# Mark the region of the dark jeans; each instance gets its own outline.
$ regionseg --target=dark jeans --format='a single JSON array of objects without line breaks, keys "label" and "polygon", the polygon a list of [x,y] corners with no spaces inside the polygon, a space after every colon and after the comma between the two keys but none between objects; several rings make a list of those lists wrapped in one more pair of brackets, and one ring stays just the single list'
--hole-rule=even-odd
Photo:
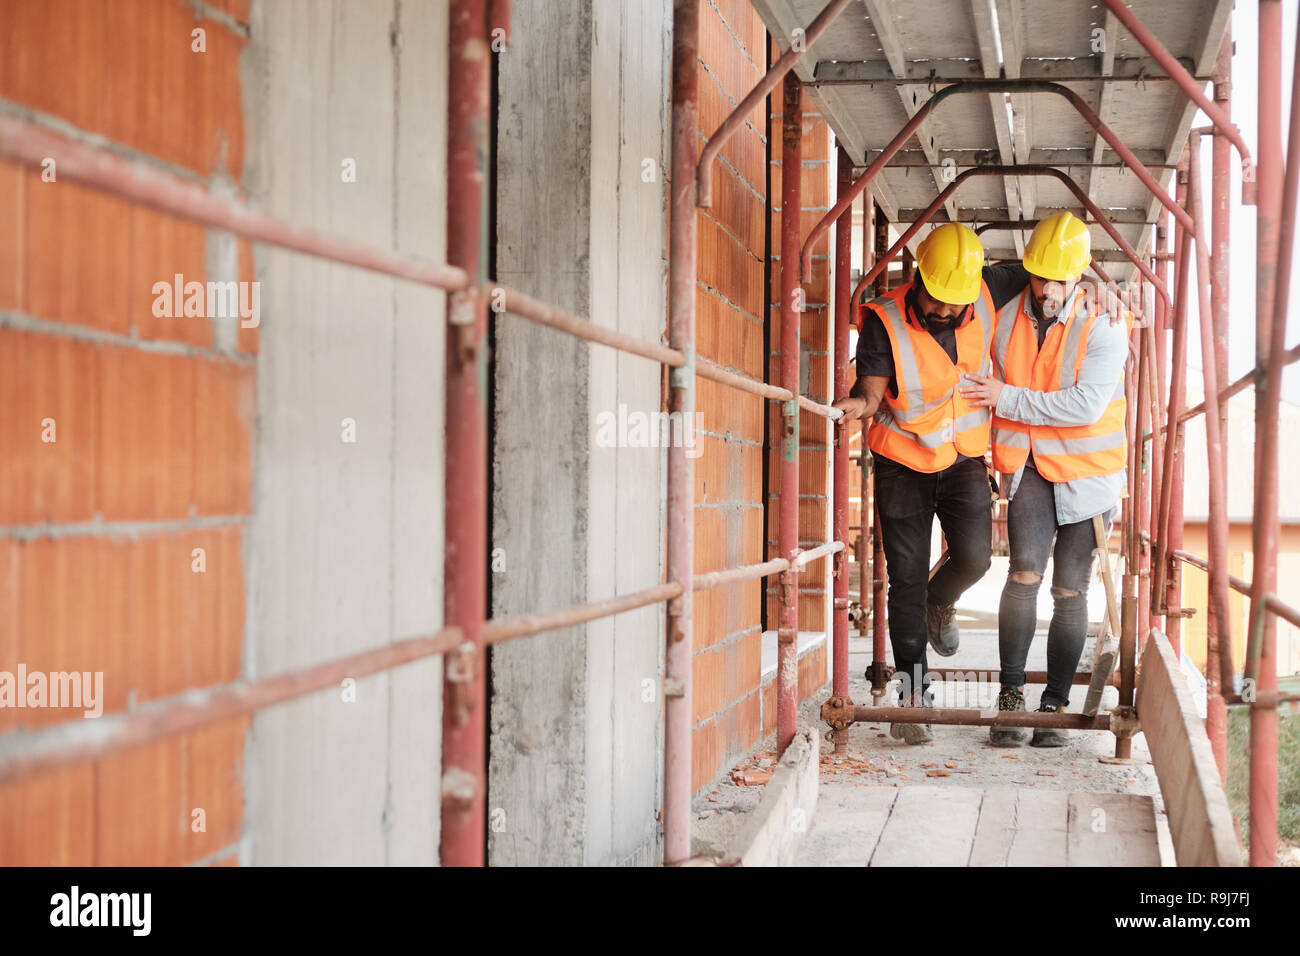
[{"label": "dark jeans", "polygon": [[[1008,510],[1008,530],[1010,549],[1009,575],[999,605],[999,638],[1002,687],[1021,687],[1025,682],[1025,664],[1037,624],[1037,599],[1049,555],[1053,558],[1052,590],[1054,609],[1048,633],[1047,656],[1048,680],[1041,702],[1067,705],[1072,684],[1086,638],[1088,620],[1086,600],[1096,542],[1092,518],[1062,526],[1057,523],[1053,486],[1032,467],[1026,467]],[[1029,571],[1040,576],[1033,584],[1014,580],[1013,574]]]},{"label": "dark jeans", "polygon": [[[984,462],[973,459],[960,459],[944,471],[930,474],[918,472],[877,454],[874,458],[875,496],[879,510],[888,577],[888,612],[889,632],[897,673],[904,678],[903,694],[928,688],[926,604],[952,604],[989,569],[991,561],[991,489]],[[929,582],[931,527],[936,514],[946,538],[949,559]]]}]

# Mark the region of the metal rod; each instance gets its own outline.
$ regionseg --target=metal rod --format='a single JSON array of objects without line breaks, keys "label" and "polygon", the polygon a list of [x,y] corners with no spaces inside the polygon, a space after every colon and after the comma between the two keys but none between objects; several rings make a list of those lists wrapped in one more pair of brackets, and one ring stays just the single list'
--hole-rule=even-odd
[{"label": "metal rod", "polygon": [[1091,717],[1073,713],[1054,713],[1022,711],[989,712],[975,709],[903,707],[899,706],[871,707],[858,705],[854,709],[854,722],[922,723],[946,725],[1034,727],[1085,730],[1110,730],[1110,714],[1101,714]]},{"label": "metal rod", "polygon": [[[1221,408],[1221,414],[1226,414],[1225,404],[1228,399],[1243,391],[1250,386],[1259,384],[1263,377],[1258,367],[1252,369],[1219,392],[1219,400]],[[1285,367],[1300,361],[1300,345],[1284,352],[1281,356],[1281,366]],[[1207,407],[1204,401],[1182,413],[1178,422],[1185,422],[1205,412]]]},{"label": "metal rod", "polygon": [[[838,219],[835,229],[834,316],[833,356],[833,395],[842,397],[850,393],[848,348],[851,302],[852,207]],[[839,697],[848,697],[849,570],[846,550],[841,550],[835,554],[833,573],[832,675],[832,694]],[[849,428],[836,427],[833,434],[832,517],[832,538],[837,542],[845,542],[848,536]],[[851,178],[851,160],[841,146],[837,149],[838,163],[837,189],[844,189]],[[835,752],[844,753],[848,737],[847,728],[832,731]]]},{"label": "metal rod", "polygon": [[741,128],[749,115],[765,101],[768,95],[812,46],[822,33],[853,0],[831,0],[821,12],[770,68],[712,135],[701,152],[698,166],[695,171],[697,203],[700,208],[707,208],[712,206],[712,169],[717,156],[728,139]]},{"label": "metal rod", "polygon": [[[1172,320],[1168,304],[1161,301],[1157,303],[1154,328],[1145,329],[1151,340],[1151,363],[1154,369],[1152,376],[1152,438],[1148,449],[1151,472],[1150,496],[1152,511],[1152,523],[1147,529],[1146,545],[1148,575],[1144,578],[1148,616],[1144,634],[1158,627],[1163,633],[1167,625],[1162,610],[1163,604],[1160,594],[1154,587],[1154,578],[1159,559],[1152,537],[1163,513],[1159,509],[1160,496],[1163,492],[1165,440],[1163,435],[1164,409],[1161,403],[1167,400],[1165,369],[1168,340],[1166,332]],[[1167,251],[1173,250],[1174,234],[1171,217],[1166,212],[1156,230],[1155,244]],[[1162,280],[1168,282],[1173,260],[1166,260],[1157,266]]]},{"label": "metal rod", "polygon": [[59,177],[186,220],[285,249],[454,292],[465,288],[472,281],[465,270],[454,265],[425,263],[311,229],[295,227],[236,202],[217,197],[203,187],[143,163],[124,159],[104,149],[81,143],[28,120],[0,114],[0,158],[39,168],[46,157],[57,156]]},{"label": "metal rod", "polygon": [[441,805],[441,862],[448,866],[481,866],[485,863],[487,714],[486,699],[486,657],[482,631],[486,616],[487,532],[487,480],[486,397],[482,385],[487,379],[487,301],[480,292],[487,278],[487,184],[490,178],[489,109],[490,64],[486,0],[452,0],[449,23],[449,119],[447,151],[447,255],[450,264],[463,270],[470,280],[468,287],[453,293],[447,304],[445,395],[446,432],[444,582],[444,623],[461,631],[464,641],[444,658]]},{"label": "metal rod", "polygon": [[449,626],[431,635],[407,638],[394,643],[272,677],[189,690],[177,695],[149,702],[129,712],[102,716],[94,720],[72,720],[38,732],[17,731],[0,737],[0,786],[85,761],[102,759],[108,755],[200,729],[326,689],[337,688],[345,678],[357,679],[454,650],[464,638],[459,630]]},{"label": "metal rod", "polygon": [[[667,530],[667,578],[684,590],[668,604],[665,694],[664,861],[667,866],[682,863],[691,857],[692,723],[693,596],[689,586],[693,579],[694,463],[684,447],[670,447],[668,451]],[[671,182],[669,277],[669,345],[683,352],[685,365],[669,373],[669,409],[684,421],[692,421],[695,405],[695,313],[697,244],[694,167],[699,130],[698,70],[699,4],[694,0],[674,0],[671,96]]]},{"label": "metal rod", "polygon": [[889,250],[860,279],[851,298],[856,303],[864,290],[888,265],[894,256],[906,248],[906,244],[968,179],[983,176],[1045,176],[1057,179],[1070,189],[1155,289],[1156,293],[1168,303],[1171,299],[1164,285],[1082,189],[1066,174],[1053,168],[1033,165],[1015,166],[995,165],[968,170],[958,175],[905,231]]},{"label": "metal rod", "polygon": [[[1000,683],[1000,669],[951,667],[949,668],[927,668],[927,674],[937,681],[961,683],[981,683],[996,684]],[[1028,670],[1024,672],[1027,684],[1045,684],[1049,679],[1049,672]],[[1071,684],[1084,685],[1091,683],[1091,672],[1076,672],[1071,679]],[[1119,686],[1117,675],[1111,674],[1106,682],[1106,686]]]},{"label": "metal rod", "polygon": [[[1220,690],[1232,693],[1231,621],[1228,584],[1229,536],[1226,483],[1227,479],[1222,411],[1219,405],[1218,362],[1215,352],[1214,316],[1211,305],[1211,275],[1205,218],[1201,200],[1202,186],[1199,136],[1189,152],[1189,207],[1197,227],[1195,240],[1199,318],[1204,385],[1208,406],[1205,422],[1208,477],[1207,526],[1208,548],[1211,559],[1209,574],[1207,625],[1207,670],[1217,670],[1228,677],[1227,687]],[[1209,657],[1209,650],[1214,650],[1214,658]]]},{"label": "metal rod", "polygon": [[[982,77],[979,59],[945,60],[941,61],[927,60],[908,61],[904,76],[895,76],[886,63],[878,59],[819,64],[819,72],[829,73],[806,83],[807,87],[898,86],[918,86],[955,83]],[[1148,72],[1153,64],[1116,57],[1116,74],[1106,75],[1096,69],[1070,70],[1061,63],[1084,66],[1088,61],[1080,59],[1069,61],[1027,58],[1021,65],[1021,76],[1061,83],[1118,84],[1139,84],[1172,82],[1172,78],[1161,72]],[[1196,77],[1197,82],[1209,82],[1211,77]],[[1190,57],[1185,57],[1186,64],[1195,65]],[[1122,63],[1125,68],[1123,73],[1118,72]]]},{"label": "metal rod", "polygon": [[[1130,447],[1129,467],[1138,473],[1135,483],[1137,488],[1136,507],[1137,517],[1132,556],[1136,563],[1139,583],[1137,617],[1139,654],[1144,645],[1150,618],[1149,589],[1140,586],[1141,581],[1149,579],[1150,567],[1150,551],[1140,539],[1141,532],[1150,528],[1152,515],[1152,495],[1153,485],[1147,444],[1136,440]],[[1155,382],[1152,372],[1154,368],[1154,348],[1151,322],[1147,322],[1137,331],[1139,344],[1138,355],[1138,438],[1152,431],[1155,404],[1152,400]]]},{"label": "metal rod", "polygon": [[1205,96],[1200,83],[1186,69],[1157,39],[1125,4],[1123,0],[1103,0],[1106,6],[1134,37],[1157,61],[1166,72],[1195,103],[1201,108],[1214,124],[1235,146],[1241,158],[1243,173],[1243,203],[1251,204],[1253,200],[1248,187],[1255,179],[1249,150],[1239,131],[1229,118],[1212,100]]},{"label": "metal rod", "polygon": [[[423,262],[312,229],[295,227],[236,202],[215,196],[201,186],[146,165],[121,158],[106,150],[80,143],[33,123],[10,116],[0,116],[0,157],[38,167],[45,156],[58,155],[60,176],[87,186],[170,215],[262,243],[329,261],[452,292],[465,291],[472,282],[465,270],[456,266]],[[585,340],[656,360],[670,366],[680,366],[685,361],[678,351],[597,325],[485,277],[480,285],[480,297],[492,302],[498,311],[526,318]]]},{"label": "metal rod", "polygon": [[[1161,471],[1160,504],[1152,583],[1152,603],[1163,613],[1168,604],[1169,554],[1170,550],[1171,513],[1174,503],[1176,459],[1181,456],[1183,434],[1181,425],[1177,425],[1173,437],[1166,437]],[[1171,375],[1169,388],[1167,421],[1177,422],[1183,408],[1186,366],[1187,265],[1191,240],[1189,233],[1180,225],[1175,227],[1177,256],[1174,272],[1175,287]],[[1166,616],[1166,630],[1172,644],[1175,640],[1174,631],[1179,630],[1177,616]],[[1179,196],[1185,196],[1185,170],[1180,162],[1177,189]],[[1177,490],[1181,496],[1181,482]]]},{"label": "metal rod", "polygon": [[[1181,223],[1190,228],[1190,220],[1131,151],[1079,94],[1067,87],[1049,81],[1028,79],[1015,80],[989,79],[964,81],[940,89],[920,107],[889,143],[813,228],[802,246],[802,265],[804,275],[811,275],[812,246],[824,236],[832,224],[888,163],[940,103],[950,96],[963,93],[1046,92],[1064,97],[1099,135],[1108,143],[1143,184]],[[1003,175],[1014,176],[1018,172],[1010,172]]]},{"label": "metal rod", "polygon": [[488,621],[483,628],[485,644],[490,645],[521,637],[534,635],[599,619],[679,597],[683,592],[681,585],[675,582],[668,582],[633,593],[595,602],[573,606],[549,612],[522,615]]},{"label": "metal rod", "polygon": [[[1283,602],[1275,593],[1267,592],[1264,596],[1264,607],[1270,612],[1300,628],[1300,610]],[[1172,553],[1172,557],[1209,573],[1209,559],[1180,550]],[[1244,595],[1251,595],[1253,584],[1234,575],[1228,575],[1228,584],[1231,589]]]},{"label": "metal rod", "polygon": [[[867,440],[867,428],[864,424],[861,442],[864,459],[863,468],[868,500],[864,502],[864,522],[870,520],[871,536],[872,662],[869,669],[873,703],[879,704],[885,697],[887,689],[886,667],[887,637],[887,562],[885,556],[879,511],[876,502],[876,490],[873,468],[868,467],[872,459]],[[889,224],[882,211],[878,209],[872,259],[868,267],[876,265],[887,253]],[[888,276],[886,270],[881,269],[873,290],[874,296],[879,297],[888,290]],[[855,294],[851,300],[856,308],[857,298]]]},{"label": "metal rod", "polygon": [[795,569],[799,569],[825,557],[844,552],[846,548],[844,541],[831,541],[807,550],[797,550],[795,558],[791,566]]},{"label": "metal rod", "polygon": [[[792,396],[788,389],[771,385],[745,375],[728,370],[705,358],[696,356],[696,375],[753,394],[779,401],[789,401]],[[800,408],[836,422],[843,417],[843,412],[833,406],[817,402],[799,394],[796,398]]]},{"label": "metal rod", "polygon": [[593,343],[608,346],[627,353],[639,355],[671,367],[681,367],[686,361],[680,350],[644,341],[576,316],[503,285],[492,285],[486,290],[492,302],[500,304],[500,311],[522,317]]},{"label": "metal rod", "polygon": [[[988,231],[1004,231],[1031,230],[1042,221],[1038,219],[1030,220],[1000,220],[986,221],[975,228],[974,232],[978,235]],[[1096,221],[1086,213],[1085,215],[1076,217],[1088,224],[1092,224]],[[1149,254],[1149,258],[1160,260],[1161,257],[1158,253]],[[1135,224],[1133,223],[1121,223],[1114,219],[1109,220],[1114,224]],[[1077,167],[1071,166],[1071,170]],[[1093,250],[1095,254],[1099,250]]]},{"label": "metal rod", "polygon": [[886,666],[887,616],[887,591],[888,587],[887,570],[879,512],[875,502],[874,469],[871,473],[872,491],[872,662],[871,668],[873,700],[883,699],[885,692],[884,670]]},{"label": "metal rod", "polygon": [[[780,611],[778,634],[777,699],[777,752],[782,754],[794,737],[797,715],[798,679],[797,643],[798,623],[798,571],[792,567],[798,556],[799,524],[799,408],[795,402],[783,404],[783,437],[779,480],[778,543],[779,555],[791,561],[792,569],[783,573],[779,589]],[[781,384],[793,393],[798,393],[800,377],[800,308],[802,296],[799,272],[799,239],[802,204],[802,87],[796,75],[785,76],[782,115],[780,314],[780,362]]]},{"label": "metal rod", "polygon": [[[1282,164],[1282,12],[1279,0],[1261,0],[1259,5],[1258,102],[1259,166],[1256,268],[1256,367],[1266,370],[1255,403],[1254,515],[1252,545],[1254,571],[1243,687],[1252,682],[1257,700],[1276,694],[1276,620],[1265,612],[1264,594],[1276,591],[1279,529],[1278,456],[1281,376],[1300,162],[1300,98],[1292,95],[1287,164]],[[1275,708],[1256,707],[1251,709],[1249,810],[1250,814],[1250,862],[1256,866],[1277,866],[1279,718]],[[1295,62],[1292,84],[1300,82],[1300,63]],[[1300,50],[1300,30],[1295,43]]]},{"label": "metal rod", "polygon": [[787,570],[791,564],[785,559],[779,558],[770,561],[724,570],[693,575],[693,590],[699,591],[747,580],[766,577]]}]

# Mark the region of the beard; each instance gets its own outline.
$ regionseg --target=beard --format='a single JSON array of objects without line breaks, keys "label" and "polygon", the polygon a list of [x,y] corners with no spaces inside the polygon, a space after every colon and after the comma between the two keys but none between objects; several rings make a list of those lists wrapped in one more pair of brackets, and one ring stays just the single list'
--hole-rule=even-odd
[{"label": "beard", "polygon": [[922,314],[927,324],[935,328],[944,329],[957,324],[964,312],[956,316],[948,316],[933,312],[924,312]]},{"label": "beard", "polygon": [[1058,300],[1049,296],[1034,297],[1039,318],[1054,318],[1060,311],[1062,303]]}]

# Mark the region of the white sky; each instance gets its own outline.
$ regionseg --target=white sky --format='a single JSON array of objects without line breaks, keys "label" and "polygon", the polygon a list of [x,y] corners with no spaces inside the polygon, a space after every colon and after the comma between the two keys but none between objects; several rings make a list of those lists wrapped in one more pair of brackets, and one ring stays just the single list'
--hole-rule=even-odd
[{"label": "white sky", "polygon": [[[1231,231],[1229,381],[1237,379],[1253,366],[1255,357],[1255,208],[1241,205],[1240,165],[1235,150],[1232,154],[1232,181],[1229,193],[1232,216]],[[1231,19],[1236,48],[1232,79],[1232,118],[1254,154],[1257,140],[1257,53],[1258,45],[1257,4],[1249,1],[1237,3]],[[1282,139],[1285,156],[1299,5],[1287,2],[1283,7]],[[1292,347],[1300,338],[1300,243],[1296,244],[1293,254],[1291,291],[1288,302],[1286,348]],[[1198,311],[1193,272],[1189,318],[1188,366],[1199,372],[1202,366]],[[1212,146],[1209,137],[1202,138],[1203,210],[1208,222]],[[1300,362],[1287,369],[1284,379],[1283,395],[1288,401],[1300,403]],[[1192,127],[1209,125],[1209,119],[1199,111]]]}]

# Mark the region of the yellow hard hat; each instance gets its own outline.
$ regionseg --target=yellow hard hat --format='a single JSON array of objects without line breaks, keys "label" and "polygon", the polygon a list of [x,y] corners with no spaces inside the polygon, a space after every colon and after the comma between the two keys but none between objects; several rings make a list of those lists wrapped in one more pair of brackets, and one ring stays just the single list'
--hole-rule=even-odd
[{"label": "yellow hard hat", "polygon": [[963,305],[975,302],[981,291],[984,251],[977,235],[968,227],[959,223],[945,223],[931,231],[918,247],[916,261],[925,289],[930,296],[940,302]]},{"label": "yellow hard hat", "polygon": [[1090,264],[1090,234],[1088,226],[1069,212],[1065,211],[1053,214],[1041,220],[1026,243],[1022,264],[1029,273],[1046,279],[1066,282],[1078,279]]}]

